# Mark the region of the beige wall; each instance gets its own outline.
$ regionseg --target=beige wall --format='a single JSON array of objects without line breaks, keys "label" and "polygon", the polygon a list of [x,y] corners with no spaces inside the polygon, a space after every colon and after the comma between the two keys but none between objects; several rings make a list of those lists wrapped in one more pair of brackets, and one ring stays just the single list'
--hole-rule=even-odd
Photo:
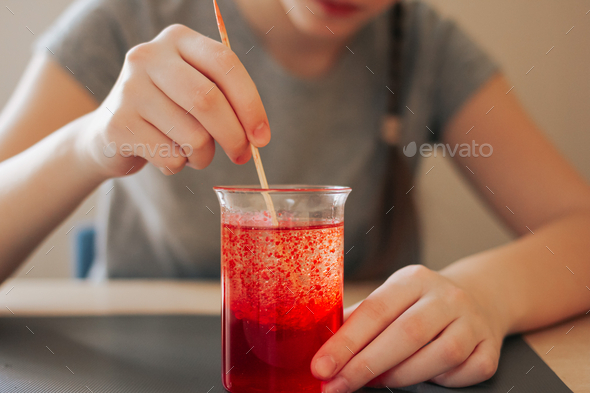
[{"label": "beige wall", "polygon": [[[585,14],[590,7],[586,1],[520,0],[428,0],[441,12],[455,19],[485,48],[500,62],[509,78],[515,86],[514,93],[519,96],[530,113],[560,149],[586,177],[590,179],[590,156],[583,151],[590,143],[590,14]],[[417,189],[424,220],[423,226],[426,242],[425,258],[428,266],[439,267],[465,255],[506,242],[510,237],[498,222],[493,219],[457,175],[448,160],[437,158],[424,161],[422,174],[434,164],[434,169],[426,176],[421,176]],[[3,0],[0,14],[0,106],[5,103],[30,55],[30,45],[34,37],[25,26],[38,34],[51,22],[70,1],[64,0],[18,2],[14,0]],[[87,219],[94,214],[84,215],[94,204],[94,199],[90,197],[73,216],[50,236],[20,271],[21,276],[34,267],[27,276],[68,276],[70,272],[70,239],[66,232],[81,219]],[[3,5],[8,6],[16,15],[11,14]],[[532,66],[536,67],[529,74],[524,75]],[[553,46],[553,51],[544,55]],[[576,27],[565,35],[572,26]]]}]

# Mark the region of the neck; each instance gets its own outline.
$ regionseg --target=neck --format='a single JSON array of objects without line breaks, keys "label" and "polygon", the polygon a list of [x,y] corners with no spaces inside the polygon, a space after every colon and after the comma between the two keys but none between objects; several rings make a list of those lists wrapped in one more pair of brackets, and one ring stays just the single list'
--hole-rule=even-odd
[{"label": "neck", "polygon": [[334,65],[345,43],[345,38],[321,38],[305,34],[295,27],[278,0],[234,0],[249,25],[256,33],[271,56],[285,68],[295,75],[308,78],[318,77],[329,71]]}]

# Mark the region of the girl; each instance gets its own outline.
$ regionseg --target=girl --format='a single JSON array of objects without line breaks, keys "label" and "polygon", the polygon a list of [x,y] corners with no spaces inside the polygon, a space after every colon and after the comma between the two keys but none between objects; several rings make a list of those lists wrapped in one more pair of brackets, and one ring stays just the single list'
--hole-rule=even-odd
[{"label": "girl", "polygon": [[[250,160],[249,143],[261,148],[270,143],[272,125],[274,142],[262,151],[268,177],[275,183],[340,184],[354,188],[347,204],[347,244],[355,246],[344,264],[347,278],[389,278],[361,304],[345,310],[346,323],[317,353],[310,366],[315,376],[325,381],[325,392],[348,392],[363,386],[404,386],[427,380],[450,387],[474,384],[494,375],[504,335],[545,326],[588,309],[587,293],[565,268],[565,262],[580,277],[589,274],[590,188],[546,140],[519,105],[497,65],[456,27],[419,2],[396,4],[395,0],[224,0],[220,5],[234,49],[230,51],[220,43],[210,0],[80,0],[37,42],[34,56],[0,121],[0,274],[4,278],[92,191],[106,181],[98,229],[98,255],[91,275],[107,277],[218,277],[218,218],[207,209],[217,204],[211,185],[257,183],[254,169],[243,164]],[[509,244],[463,259],[436,273],[420,266],[417,255],[408,192],[417,156],[402,159],[396,146],[430,141],[454,145],[489,144],[494,150],[453,156],[473,186],[520,239]],[[228,155],[214,154],[217,147]],[[364,235],[375,224],[375,233]],[[558,256],[546,251],[549,244]]]}]

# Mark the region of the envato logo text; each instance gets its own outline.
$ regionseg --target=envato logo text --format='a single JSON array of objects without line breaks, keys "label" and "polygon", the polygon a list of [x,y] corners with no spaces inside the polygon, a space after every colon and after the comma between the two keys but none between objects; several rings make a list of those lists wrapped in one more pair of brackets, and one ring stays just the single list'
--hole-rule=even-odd
[{"label": "envato logo text", "polygon": [[186,143],[181,145],[174,143],[172,146],[168,144],[156,144],[152,146],[141,143],[132,145],[127,143],[121,144],[117,150],[116,142],[112,142],[103,148],[103,152],[106,157],[110,158],[114,157],[117,153],[123,157],[133,157],[131,156],[149,157],[153,158],[157,155],[162,158],[190,157],[193,153],[193,149],[191,145]]},{"label": "envato logo text", "polygon": [[485,158],[490,157],[493,153],[493,147],[487,143],[480,145],[474,142],[473,140],[471,144],[464,143],[460,144],[455,144],[452,148],[448,143],[446,144],[439,143],[433,144],[423,143],[418,150],[416,142],[412,141],[408,145],[403,147],[403,153],[408,157],[414,157],[418,151],[421,157],[437,157],[438,155],[454,157],[457,153],[461,157],[483,157]]}]

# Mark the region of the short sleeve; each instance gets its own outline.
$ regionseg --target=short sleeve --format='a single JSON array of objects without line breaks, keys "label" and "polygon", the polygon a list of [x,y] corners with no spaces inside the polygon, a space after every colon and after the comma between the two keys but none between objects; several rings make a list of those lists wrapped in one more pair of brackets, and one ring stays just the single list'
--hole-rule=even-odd
[{"label": "short sleeve", "polygon": [[433,73],[432,108],[431,127],[435,134],[432,139],[439,140],[447,124],[473,94],[499,70],[498,64],[463,31],[455,22],[441,17],[424,4],[422,10],[425,19],[430,25],[427,29],[431,48],[433,52],[429,57],[433,63],[431,69]]},{"label": "short sleeve", "polygon": [[72,73],[76,80],[88,89],[94,96],[97,102],[102,102],[106,97],[115,83],[123,64],[128,47],[120,24],[114,16],[114,10],[107,0],[77,0],[68,8],[34,44],[33,50],[37,52],[44,51],[54,58],[66,70]]}]

